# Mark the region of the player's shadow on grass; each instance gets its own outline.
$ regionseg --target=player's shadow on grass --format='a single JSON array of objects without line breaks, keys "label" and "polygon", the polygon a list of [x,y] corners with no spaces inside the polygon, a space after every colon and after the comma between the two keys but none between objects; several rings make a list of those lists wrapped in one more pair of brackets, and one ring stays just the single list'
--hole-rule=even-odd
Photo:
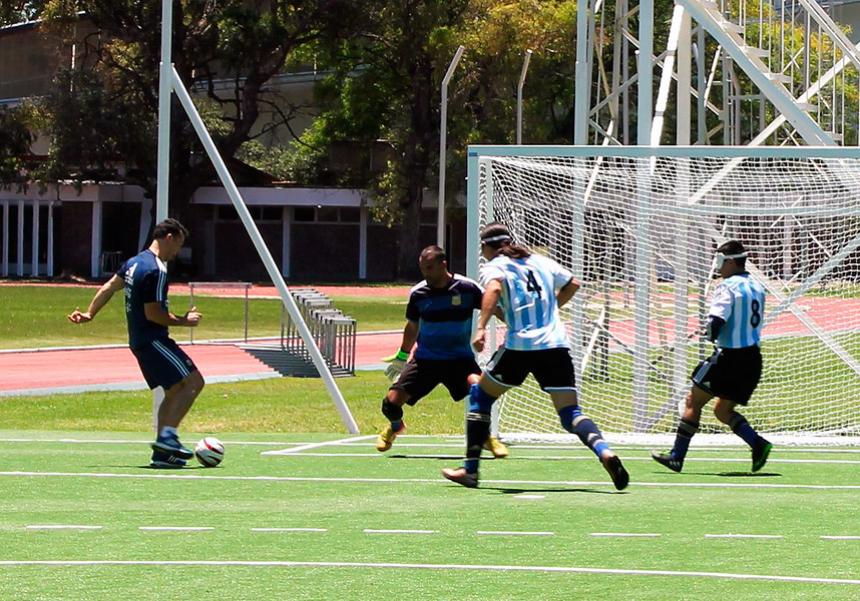
[{"label": "player's shadow on grass", "polygon": [[[782,477],[782,473],[768,472],[760,472],[756,473],[736,471],[726,472],[704,472],[684,471],[684,474],[689,475],[707,476],[726,477],[740,477],[757,478]],[[656,473],[664,473],[662,472],[653,472]]]},{"label": "player's shadow on grass", "polygon": [[538,493],[582,493],[605,494],[628,494],[625,492],[586,488],[515,488],[495,486],[488,486],[480,485],[480,489],[487,490],[493,490],[512,495]]}]

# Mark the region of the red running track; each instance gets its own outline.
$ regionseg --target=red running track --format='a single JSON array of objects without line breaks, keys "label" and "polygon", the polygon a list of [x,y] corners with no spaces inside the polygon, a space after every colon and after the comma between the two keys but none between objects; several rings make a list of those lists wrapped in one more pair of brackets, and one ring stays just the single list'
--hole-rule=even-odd
[{"label": "red running track", "polygon": [[[89,349],[47,350],[0,353],[0,395],[59,392],[145,387],[135,358],[127,347],[98,348]],[[257,379],[278,374],[237,347],[230,345],[182,345],[205,377],[211,382],[245,379]],[[397,333],[362,334],[357,337],[356,364],[360,369],[382,364],[381,358],[392,354],[399,346],[402,335]]]}]

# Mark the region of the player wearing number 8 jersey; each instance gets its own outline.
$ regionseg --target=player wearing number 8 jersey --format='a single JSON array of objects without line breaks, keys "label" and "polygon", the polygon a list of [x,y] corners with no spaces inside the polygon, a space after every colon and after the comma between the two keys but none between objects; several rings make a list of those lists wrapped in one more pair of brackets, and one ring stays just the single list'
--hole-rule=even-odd
[{"label": "player wearing number 8 jersey", "polygon": [[752,472],[759,471],[766,462],[773,445],[758,434],[741,414],[734,409],[738,405],[746,405],[759,382],[762,370],[762,358],[760,350],[761,333],[765,304],[765,292],[761,285],[751,277],[745,268],[747,252],[739,241],[730,241],[718,247],[716,265],[723,282],[715,291],[708,315],[707,336],[715,345],[714,354],[698,365],[691,375],[692,384],[677,431],[674,447],[669,453],[651,453],[655,460],[673,471],[680,472],[692,437],[697,432],[702,409],[713,397],[718,397],[713,411],[718,419],[732,428],[733,432],[745,441],[752,449]]},{"label": "player wearing number 8 jersey", "polygon": [[462,468],[445,468],[442,473],[446,478],[467,487],[477,487],[481,447],[489,435],[491,410],[496,399],[512,388],[521,385],[530,373],[551,397],[564,429],[578,436],[597,456],[619,490],[627,486],[629,477],[620,460],[609,447],[595,423],[580,411],[577,398],[575,374],[564,325],[559,316],[559,309],[574,296],[579,286],[570,272],[551,259],[534,254],[524,247],[514,244],[509,229],[502,223],[489,223],[480,232],[482,256],[488,261],[480,273],[485,290],[473,345],[479,353],[485,345],[485,326],[500,305],[507,326],[506,345],[499,349],[487,365],[479,382],[470,388],[466,430],[466,459]]}]

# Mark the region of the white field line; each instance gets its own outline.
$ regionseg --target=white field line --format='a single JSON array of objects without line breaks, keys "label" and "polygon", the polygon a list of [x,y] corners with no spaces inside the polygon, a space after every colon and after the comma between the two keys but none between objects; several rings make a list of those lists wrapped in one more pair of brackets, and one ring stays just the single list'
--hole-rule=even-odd
[{"label": "white field line", "polygon": [[27,525],[25,529],[32,530],[62,530],[66,529],[77,530],[99,530],[103,528],[103,526],[97,525],[73,525],[51,524],[46,524],[44,525]]},{"label": "white field line", "polygon": [[545,495],[529,494],[518,494],[513,497],[517,499],[528,500],[540,500],[545,499]]},{"label": "white field line", "polygon": [[[450,484],[448,480],[441,478],[371,478],[349,477],[301,477],[279,476],[207,476],[195,474],[176,473],[166,474],[137,474],[82,472],[43,472],[21,471],[0,471],[0,477],[57,477],[90,478],[147,479],[183,480],[205,480],[279,482],[311,482],[320,483],[389,484],[393,483]],[[634,482],[633,486],[661,488],[765,489],[778,490],[860,490],[860,485],[777,484],[759,483],[707,483],[685,482]],[[588,486],[605,487],[612,486],[612,482],[602,481],[587,481],[565,480],[558,481],[542,480],[482,480],[483,484],[503,485],[570,486]]]},{"label": "white field line", "polygon": [[819,538],[827,540],[860,540],[860,536],[850,535],[823,535]]},{"label": "white field line", "polygon": [[192,527],[170,526],[141,526],[138,530],[145,531],[213,531],[215,527]]},{"label": "white field line", "polygon": [[286,532],[326,532],[329,530],[326,528],[306,528],[302,527],[296,528],[283,528],[274,527],[270,528],[250,528],[251,532],[269,533]]},{"label": "white field line", "polygon": [[432,530],[399,529],[371,529],[367,528],[362,531],[367,534],[434,534],[438,531]]},{"label": "white field line", "polygon": [[780,539],[784,538],[783,535],[771,535],[749,534],[738,534],[729,533],[725,534],[705,534],[703,537],[713,539]]},{"label": "white field line", "polygon": [[654,538],[663,536],[659,533],[590,533],[590,536],[595,537],[611,537],[634,538]]},{"label": "white field line", "polygon": [[146,566],[163,567],[189,566],[194,567],[257,567],[280,568],[308,568],[313,569],[326,568],[424,570],[555,573],[598,574],[639,576],[661,576],[670,577],[789,582],[815,584],[860,585],[860,579],[845,579],[799,576],[690,571],[603,568],[565,566],[512,565],[448,564],[371,563],[367,562],[321,562],[299,561],[216,561],[194,560],[169,561],[77,560],[0,560],[0,567],[42,566],[47,567],[82,567],[97,566],[130,567]]},{"label": "white field line", "polygon": [[[49,438],[23,437],[6,438],[0,437],[0,443],[53,443],[76,444],[150,444],[152,439],[115,439]],[[402,438],[413,438],[450,439],[450,437],[434,435],[399,435],[396,448],[464,448],[464,442],[417,442],[413,443],[399,442]],[[860,454],[860,449],[856,448],[789,447],[779,446],[775,449],[781,454],[788,453],[833,454]],[[590,451],[581,445],[541,445],[517,444],[510,447],[516,451],[523,450],[539,450],[560,451],[567,450],[580,451],[590,457]],[[232,445],[265,446],[301,446],[322,443],[306,441],[235,441],[222,438],[222,442]],[[749,452],[746,447],[695,447],[691,449],[695,454],[704,453],[714,453]],[[647,452],[655,445],[631,446],[612,446],[617,451],[625,450]],[[346,442],[342,439],[338,439],[337,446],[367,448],[367,442]],[[708,457],[689,457],[684,461],[709,461]],[[184,437],[191,439],[197,436],[203,437],[204,433],[186,433]],[[361,439],[372,439],[376,435],[367,435]],[[377,456],[375,453],[367,456]],[[770,459],[769,463],[777,459]]]},{"label": "white field line", "polygon": [[542,531],[477,531],[476,535],[502,536],[554,536],[554,532]]},{"label": "white field line", "polygon": [[[306,457],[376,458],[381,456],[379,452],[365,453],[336,452],[332,453],[322,452],[300,452],[298,448],[281,451],[265,451],[260,455],[292,455]],[[768,460],[768,464],[778,463],[785,464],[839,464],[860,465],[860,460],[818,459],[788,459],[772,458]],[[593,454],[589,453],[585,455],[569,456],[557,455],[535,455],[531,456],[513,455],[519,460],[574,461],[595,461]],[[734,463],[749,464],[750,458],[712,458],[687,457],[684,462]],[[418,454],[414,453],[408,456],[415,459],[427,458],[439,458],[462,459],[463,455]],[[623,456],[623,462],[634,461],[652,462],[654,460],[649,456]]]},{"label": "white field line", "polygon": [[266,451],[261,453],[261,455],[285,455],[301,453],[306,450],[328,446],[334,446],[352,442],[375,439],[378,435],[366,435],[362,436],[359,436],[315,443],[311,443],[277,451]]},{"label": "white field line", "polygon": [[[153,439],[90,439],[68,438],[47,439],[33,438],[0,438],[0,443],[48,443],[71,444],[97,444],[120,445],[142,444],[147,445],[151,443]],[[273,446],[296,445],[304,445],[309,443],[304,442],[264,441],[234,441],[221,439],[225,444],[246,446]],[[182,438],[193,439],[198,436],[202,438],[205,434],[186,433]]]}]

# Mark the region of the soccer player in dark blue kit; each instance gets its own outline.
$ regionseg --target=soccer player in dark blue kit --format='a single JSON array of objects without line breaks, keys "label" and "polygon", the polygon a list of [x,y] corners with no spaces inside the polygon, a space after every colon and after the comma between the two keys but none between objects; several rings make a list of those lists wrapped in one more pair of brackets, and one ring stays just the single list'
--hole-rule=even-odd
[{"label": "soccer player in dark blue kit", "polygon": [[[470,344],[473,315],[480,307],[483,290],[474,280],[449,272],[445,251],[437,246],[427,246],[419,256],[419,268],[425,279],[411,289],[406,311],[407,320],[400,349],[391,360],[385,374],[394,381],[382,403],[382,412],[390,423],[379,435],[376,445],[378,451],[383,452],[390,449],[396,437],[405,430],[402,408],[404,404],[414,405],[441,383],[445,386],[454,400],[461,400],[469,394],[471,384],[478,381],[481,372]],[[495,437],[488,437],[483,446],[497,458],[505,458],[508,454],[507,448]],[[417,346],[411,361],[408,355],[417,341]]]},{"label": "soccer player in dark blue kit", "polygon": [[168,335],[168,326],[196,327],[203,316],[193,307],[181,317],[168,310],[168,277],[166,263],[175,258],[188,237],[188,230],[177,220],[168,218],[155,226],[151,245],[140,253],[126,261],[113,277],[98,290],[85,313],[76,308],[67,318],[74,323],[80,324],[90,322],[116,292],[124,288],[126,317],[128,326],[130,348],[137,359],[143,375],[150,388],[162,387],[166,393],[158,412],[157,438],[151,445],[153,450],[150,466],[156,468],[182,468],[194,453],[181,444],[177,432],[179,424],[203,389],[204,380],[194,363]]}]

